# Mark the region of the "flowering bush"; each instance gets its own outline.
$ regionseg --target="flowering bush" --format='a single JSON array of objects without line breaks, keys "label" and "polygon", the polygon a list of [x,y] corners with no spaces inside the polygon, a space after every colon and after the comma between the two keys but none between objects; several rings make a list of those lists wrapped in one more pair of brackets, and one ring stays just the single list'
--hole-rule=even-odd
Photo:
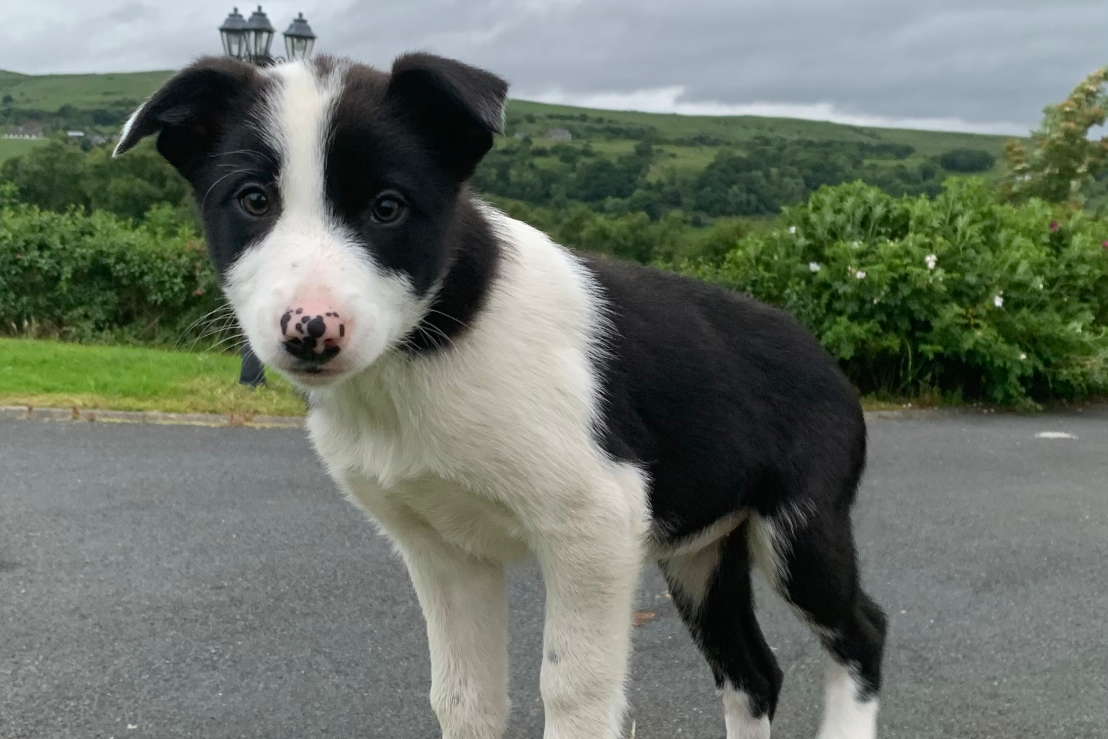
[{"label": "flowering bush", "polygon": [[1017,140],[1009,141],[1006,151],[1010,171],[1008,180],[1002,185],[1006,194],[1012,200],[1036,197],[1052,202],[1067,202],[1080,207],[1085,201],[1089,185],[1108,168],[1108,136],[1097,140],[1089,137],[1091,129],[1104,125],[1108,117],[1108,93],[1104,90],[1108,79],[1108,66],[1091,74],[1075,88],[1062,103],[1045,107],[1042,124],[1032,135],[1028,146]]},{"label": "flowering bush", "polygon": [[951,180],[938,198],[895,198],[860,183],[824,189],[813,195],[808,205],[783,211],[784,228],[747,235],[718,265],[685,264],[685,271],[729,286],[786,309],[808,326],[863,391],[902,395],[933,391],[1018,405],[1051,398],[1073,398],[1108,391],[1108,227],[1080,211],[1059,215],[1038,199],[1016,206],[1000,203],[994,191],[980,180]]},{"label": "flowering bush", "polygon": [[181,227],[170,207],[154,208],[138,226],[101,210],[88,215],[77,211],[57,213],[15,203],[10,187],[0,184],[0,333],[38,332],[74,339],[111,339],[160,343],[173,341],[182,336],[191,323],[221,303],[217,282],[198,236],[187,226]]}]

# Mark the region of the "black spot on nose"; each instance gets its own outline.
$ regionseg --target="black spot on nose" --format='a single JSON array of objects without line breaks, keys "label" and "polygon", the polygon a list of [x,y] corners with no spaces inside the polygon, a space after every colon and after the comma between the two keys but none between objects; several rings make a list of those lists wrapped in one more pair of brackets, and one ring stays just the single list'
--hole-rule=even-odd
[{"label": "black spot on nose", "polygon": [[313,338],[319,338],[326,332],[326,324],[324,316],[317,315],[308,322],[306,327],[309,336]]},{"label": "black spot on nose", "polygon": [[310,370],[314,367],[318,367],[328,362],[340,353],[339,347],[332,344],[324,344],[309,336],[302,339],[296,338],[286,340],[283,345],[286,352],[300,362],[301,369]]}]

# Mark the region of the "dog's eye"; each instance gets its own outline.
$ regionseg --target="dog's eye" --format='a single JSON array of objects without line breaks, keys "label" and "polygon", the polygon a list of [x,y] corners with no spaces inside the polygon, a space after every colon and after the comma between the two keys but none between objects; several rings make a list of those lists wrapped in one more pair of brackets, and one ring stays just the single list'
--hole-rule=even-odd
[{"label": "dog's eye", "polygon": [[239,202],[244,211],[249,215],[257,217],[263,216],[269,212],[270,204],[267,195],[262,191],[257,189],[253,189],[245,192],[239,196]]},{"label": "dog's eye", "polygon": [[405,203],[396,195],[392,193],[386,193],[377,197],[372,206],[371,211],[371,217],[374,222],[382,224],[388,224],[396,222],[403,214],[405,210]]}]

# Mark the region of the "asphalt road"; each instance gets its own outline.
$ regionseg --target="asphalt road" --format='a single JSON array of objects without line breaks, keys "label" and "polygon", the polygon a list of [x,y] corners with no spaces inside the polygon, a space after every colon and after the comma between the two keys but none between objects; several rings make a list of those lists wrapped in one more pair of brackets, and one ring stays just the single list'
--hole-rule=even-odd
[{"label": "asphalt road", "polygon": [[[0,737],[298,738],[324,736],[423,739],[438,736],[427,700],[429,673],[421,620],[411,586],[385,541],[333,490],[300,431],[195,428],[0,421]],[[1108,408],[1058,415],[932,415],[872,422],[871,465],[856,515],[867,587],[892,617],[880,735],[886,738],[1030,739],[1108,737]],[[638,739],[720,739],[725,732],[709,674],[684,631],[656,571],[645,578],[639,608],[657,616],[636,629],[631,701]],[[763,623],[787,676],[774,739],[813,737],[818,726],[820,659],[815,641],[774,598],[762,598]],[[512,580],[513,738],[540,738],[542,713],[538,687],[543,592],[533,567],[522,567]],[[1044,431],[1068,432],[1073,439],[1036,439]]]}]

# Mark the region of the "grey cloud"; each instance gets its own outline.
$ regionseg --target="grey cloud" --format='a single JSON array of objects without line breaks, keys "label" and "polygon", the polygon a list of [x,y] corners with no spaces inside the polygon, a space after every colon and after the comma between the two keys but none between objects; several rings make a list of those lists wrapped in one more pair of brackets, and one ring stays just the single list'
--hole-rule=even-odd
[{"label": "grey cloud", "polygon": [[[268,3],[265,8],[279,29],[302,9],[321,38],[316,48],[386,66],[401,50],[424,49],[455,56],[501,73],[513,83],[516,94],[541,95],[557,89],[569,98],[671,87],[683,87],[682,102],[814,104],[831,103],[839,112],[897,118],[957,118],[972,124],[1008,122],[1027,127],[1034,125],[1043,105],[1064,95],[1081,77],[1106,61],[1100,53],[1105,25],[1103,0],[922,0],[916,3],[899,0],[578,0],[413,0],[403,3],[356,0],[341,7],[333,3]],[[48,0],[104,30],[123,21],[117,33],[101,31],[101,42],[82,41],[72,28],[60,32],[72,52],[65,66],[74,69],[132,69],[179,66],[197,53],[219,50],[214,29],[230,8],[204,0],[179,6],[130,2],[93,12],[74,0]],[[55,25],[31,22],[27,38],[6,38],[0,29],[0,67],[14,66],[24,71],[58,68],[57,47],[44,46],[44,35],[59,33]],[[158,25],[173,29],[159,36]]]}]

